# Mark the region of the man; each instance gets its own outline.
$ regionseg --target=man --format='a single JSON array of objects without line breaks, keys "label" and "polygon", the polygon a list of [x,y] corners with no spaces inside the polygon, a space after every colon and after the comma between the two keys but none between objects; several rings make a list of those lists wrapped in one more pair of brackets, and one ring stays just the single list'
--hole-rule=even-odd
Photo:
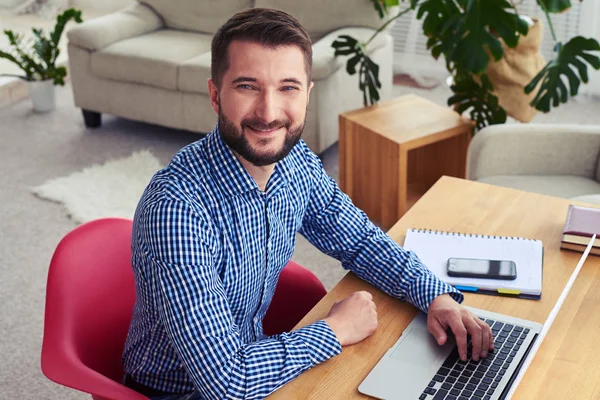
[{"label": "man", "polygon": [[296,19],[281,11],[252,8],[229,19],[215,35],[212,45],[212,78],[208,81],[211,103],[219,118],[217,128],[205,138],[182,149],[167,167],[156,174],[143,195],[135,216],[132,243],[137,299],[123,359],[127,385],[151,395],[185,394],[177,398],[262,398],[311,367],[340,353],[343,346],[359,342],[373,333],[377,325],[376,308],[369,293],[357,292],[333,306],[325,319],[292,332],[265,338],[261,326],[281,271],[291,257],[298,231],[320,250],[342,261],[342,266],[396,298],[410,302],[428,314],[428,328],[441,345],[447,340],[446,330],[450,328],[458,340],[460,357],[467,359],[466,333],[471,335],[473,358],[485,357],[493,342],[489,327],[459,304],[463,295],[428,272],[415,255],[401,248],[379,229],[375,227],[326,174],[317,156],[301,140],[311,88],[312,49],[308,34]]}]

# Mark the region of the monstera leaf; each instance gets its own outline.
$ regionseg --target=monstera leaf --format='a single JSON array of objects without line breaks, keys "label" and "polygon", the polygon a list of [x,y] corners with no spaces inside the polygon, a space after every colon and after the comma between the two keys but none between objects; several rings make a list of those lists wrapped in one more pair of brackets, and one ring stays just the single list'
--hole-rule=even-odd
[{"label": "monstera leaf", "polygon": [[477,130],[481,129],[488,125],[505,123],[507,118],[506,112],[499,104],[498,98],[492,94],[493,87],[487,75],[483,74],[479,78],[481,84],[476,81],[472,75],[464,75],[456,79],[456,81],[450,88],[455,94],[448,99],[448,106],[455,106],[455,111],[461,114],[468,110],[472,120],[475,121]]},{"label": "monstera leaf", "polygon": [[525,35],[528,31],[528,24],[516,14],[511,4],[506,0],[427,0],[419,3],[417,18],[424,17],[423,26],[424,33],[430,38],[427,44],[435,58],[443,53],[452,69],[458,69],[466,73],[478,74],[486,70],[489,60],[490,52],[496,61],[504,55],[500,38],[510,47],[515,47],[521,34]]},{"label": "monstera leaf", "polygon": [[[571,96],[577,95],[581,80],[587,84],[588,78],[586,61],[596,70],[600,69],[600,58],[590,53],[593,51],[600,51],[600,44],[594,39],[578,36],[573,38],[563,46],[561,43],[557,43],[555,50],[557,53],[557,57],[548,63],[525,88],[525,93],[529,94],[541,83],[540,89],[530,104],[537,109],[544,112],[550,111],[551,105],[555,107],[559,106],[560,102],[567,102],[569,92]],[[565,82],[564,77],[569,84],[570,90],[566,86]],[[578,77],[576,71],[578,72],[581,78]]]},{"label": "monstera leaf", "polygon": [[570,0],[537,0],[537,2],[543,10],[553,13],[559,13],[569,9],[571,6]]},{"label": "monstera leaf", "polygon": [[359,88],[363,93],[363,103],[365,106],[375,104],[380,98],[378,89],[382,88],[379,79],[379,66],[370,59],[366,53],[364,45],[354,38],[347,35],[340,35],[332,45],[335,49],[334,56],[347,55],[352,56],[348,59],[346,67],[347,72],[351,75],[356,74],[358,64],[359,80]]}]

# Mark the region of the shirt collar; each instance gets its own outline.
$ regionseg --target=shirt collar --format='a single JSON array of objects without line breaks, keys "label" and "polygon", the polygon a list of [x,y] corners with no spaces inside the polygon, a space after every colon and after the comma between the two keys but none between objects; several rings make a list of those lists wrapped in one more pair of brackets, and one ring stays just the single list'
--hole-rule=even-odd
[{"label": "shirt collar", "polygon": [[[206,157],[209,161],[214,172],[223,190],[230,195],[234,196],[242,194],[252,190],[259,190],[258,186],[254,180],[222,138],[217,124],[214,130],[205,138],[207,142],[206,150],[207,152]],[[290,161],[288,156],[277,163],[267,185],[267,195],[274,193],[281,187],[289,183]]]}]

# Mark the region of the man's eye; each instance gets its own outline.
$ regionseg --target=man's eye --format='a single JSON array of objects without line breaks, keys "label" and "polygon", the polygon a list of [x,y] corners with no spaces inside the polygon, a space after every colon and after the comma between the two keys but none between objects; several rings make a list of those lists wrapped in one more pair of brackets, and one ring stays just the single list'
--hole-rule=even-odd
[{"label": "man's eye", "polygon": [[238,88],[246,89],[249,90],[253,90],[253,87],[251,85],[245,84],[241,84],[243,85],[239,85]]},{"label": "man's eye", "polygon": [[292,90],[296,90],[299,88],[292,86],[287,86],[283,88],[283,90],[288,91]]}]

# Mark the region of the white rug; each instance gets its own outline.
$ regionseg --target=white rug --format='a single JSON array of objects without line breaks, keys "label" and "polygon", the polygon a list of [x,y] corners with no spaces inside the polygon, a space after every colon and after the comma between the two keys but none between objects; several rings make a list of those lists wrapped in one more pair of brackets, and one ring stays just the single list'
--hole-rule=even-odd
[{"label": "white rug", "polygon": [[154,174],[163,167],[158,159],[147,150],[142,150],[122,159],[109,161],[101,165],[94,165],[66,176],[50,180],[39,186],[32,189],[33,193],[39,197],[60,203],[65,206],[70,217],[78,223],[84,223],[95,219],[107,217],[120,217],[132,219],[138,202],[145,188]]}]

